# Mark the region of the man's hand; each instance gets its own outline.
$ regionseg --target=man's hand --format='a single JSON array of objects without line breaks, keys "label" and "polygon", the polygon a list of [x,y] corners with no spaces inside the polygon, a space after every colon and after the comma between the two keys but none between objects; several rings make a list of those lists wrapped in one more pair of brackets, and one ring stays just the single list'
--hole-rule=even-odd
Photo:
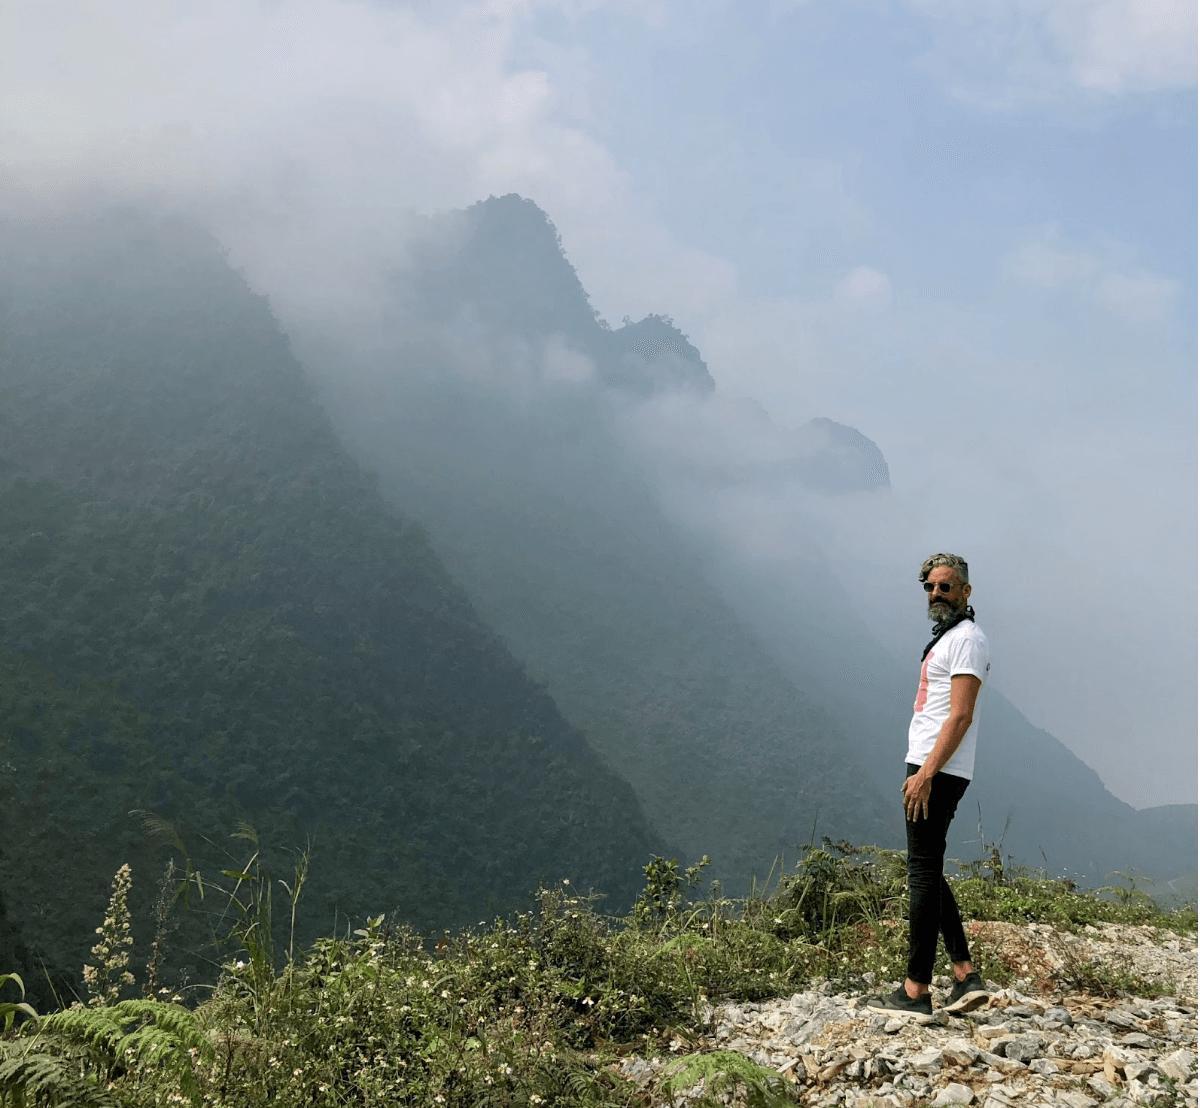
[{"label": "man's hand", "polygon": [[907,778],[902,786],[906,816],[909,821],[914,822],[921,818],[927,818],[932,784],[932,778],[926,776],[922,768]]}]

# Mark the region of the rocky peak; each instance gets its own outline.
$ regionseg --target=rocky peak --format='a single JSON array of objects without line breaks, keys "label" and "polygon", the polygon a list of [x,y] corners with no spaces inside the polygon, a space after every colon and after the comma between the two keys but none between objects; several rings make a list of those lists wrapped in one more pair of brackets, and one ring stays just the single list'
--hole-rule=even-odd
[{"label": "rocky peak", "polygon": [[796,433],[798,455],[794,465],[805,483],[817,491],[832,493],[863,491],[890,487],[890,477],[887,463],[879,447],[870,439],[854,428],[819,416],[800,427]]},{"label": "rocky peak", "polygon": [[605,373],[606,383],[647,395],[666,389],[686,389],[709,394],[716,388],[707,366],[698,350],[667,316],[652,314],[636,322],[626,320],[622,327],[610,333],[611,357],[606,360]]},{"label": "rocky peak", "polygon": [[566,257],[556,228],[538,204],[514,194],[482,200],[463,210],[432,217],[426,234],[415,243],[412,276],[422,319],[454,319],[465,311],[496,336],[541,337],[559,333],[571,344],[590,354],[600,328],[581,282]]}]

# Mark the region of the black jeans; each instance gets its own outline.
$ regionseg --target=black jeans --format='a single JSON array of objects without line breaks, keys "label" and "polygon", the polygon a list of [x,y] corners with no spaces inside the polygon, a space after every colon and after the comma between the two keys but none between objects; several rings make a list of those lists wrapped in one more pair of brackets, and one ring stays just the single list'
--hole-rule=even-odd
[{"label": "black jeans", "polygon": [[[970,954],[957,904],[943,873],[948,828],[969,781],[940,771],[933,779],[929,801],[928,817],[906,822],[908,852],[907,875],[909,898],[909,951],[907,975],[914,982],[927,985],[932,981],[939,931],[952,962],[970,961]],[[908,763],[906,778],[918,771],[918,766]]]}]

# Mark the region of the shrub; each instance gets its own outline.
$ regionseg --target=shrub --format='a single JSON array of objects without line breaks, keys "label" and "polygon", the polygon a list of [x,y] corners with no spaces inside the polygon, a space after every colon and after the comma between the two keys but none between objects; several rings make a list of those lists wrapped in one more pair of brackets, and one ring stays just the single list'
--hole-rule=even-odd
[{"label": "shrub", "polygon": [[[902,976],[906,954],[904,859],[894,852],[823,841],[769,887],[738,900],[726,898],[715,884],[705,896],[695,893],[705,860],[683,870],[675,860],[655,858],[644,868],[645,888],[627,917],[609,917],[567,883],[538,891],[529,910],[428,941],[401,922],[377,915],[354,933],[321,939],[302,951],[275,941],[270,886],[252,831],[240,830],[251,850],[248,862],[206,879],[189,870],[185,879],[222,908],[218,936],[226,945],[219,978],[195,1010],[151,1000],[114,1000],[111,991],[95,993],[100,1002],[16,1025],[20,1001],[0,1006],[0,1106],[21,1096],[40,1105],[134,1106],[188,1102],[219,1108],[254,1108],[383,1103],[411,1106],[545,1104],[633,1106],[645,1096],[617,1074],[613,1060],[630,1049],[651,1053],[673,1037],[695,1042],[712,1004],[726,998],[758,1000],[810,987],[817,977],[857,985],[867,970],[886,980]],[[1014,867],[989,864],[952,880],[965,915],[980,919],[1037,920],[1069,926],[1112,920],[1186,926],[1185,916],[1164,916],[1142,895],[1091,892]],[[775,1076],[738,1055],[700,1051],[675,1060],[664,1072],[659,1092],[671,1098],[702,1081],[708,1097],[735,1090],[747,1104],[773,1105],[787,1095]],[[1109,967],[1082,963],[1070,969],[1072,986],[1097,992],[1150,987]],[[118,953],[97,989],[125,982],[129,945],[110,937],[101,954]],[[308,862],[301,853],[288,893],[290,936]],[[111,931],[118,936],[120,913],[110,903]]]}]

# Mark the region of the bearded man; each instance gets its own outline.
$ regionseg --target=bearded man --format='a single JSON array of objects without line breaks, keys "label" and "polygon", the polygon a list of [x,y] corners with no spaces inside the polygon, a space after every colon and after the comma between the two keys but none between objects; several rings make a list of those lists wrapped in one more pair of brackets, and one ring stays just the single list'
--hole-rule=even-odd
[{"label": "bearded man", "polygon": [[869,999],[867,1008],[893,1016],[925,1018],[932,1017],[931,985],[940,932],[953,967],[955,983],[943,1010],[960,1014],[986,1003],[988,994],[972,962],[957,903],[943,873],[948,828],[973,774],[978,725],[977,698],[990,669],[989,646],[968,602],[971,592],[967,562],[958,555],[939,553],[926,558],[918,576],[928,597],[928,617],[935,623],[933,640],[925,647],[908,739],[906,780],[902,786],[908,848],[909,936],[907,974],[903,985],[889,995]]}]

